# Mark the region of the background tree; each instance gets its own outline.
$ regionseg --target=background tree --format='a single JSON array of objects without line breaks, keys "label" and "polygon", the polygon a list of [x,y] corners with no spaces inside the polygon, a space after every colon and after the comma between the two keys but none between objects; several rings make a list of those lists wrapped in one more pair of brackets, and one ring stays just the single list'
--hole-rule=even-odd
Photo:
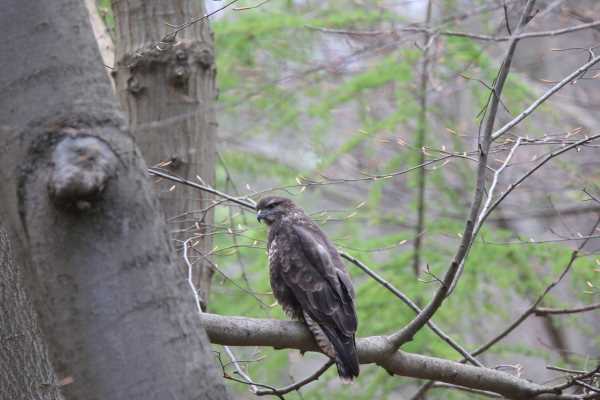
[{"label": "background tree", "polygon": [[[214,105],[216,97],[215,74],[215,60],[212,36],[207,20],[201,21],[179,31],[172,44],[166,42],[173,25],[180,25],[206,13],[202,2],[195,0],[172,1],[168,0],[128,0],[112,2],[116,30],[116,63],[112,70],[121,104],[129,117],[130,128],[147,163],[187,179],[214,186],[216,127]],[[154,182],[172,234],[179,250],[184,239],[195,233],[207,233],[212,229],[213,217],[210,195],[185,187],[174,187],[173,182],[158,180]],[[207,301],[212,271],[207,260],[195,263],[193,280],[203,302]],[[212,235],[199,235],[194,245],[203,255],[212,249]]]},{"label": "background tree", "polygon": [[[229,398],[218,375],[186,273],[176,268],[165,225],[139,152],[127,131],[98,52],[83,2],[72,0],[51,1],[6,1],[0,19],[6,39],[0,46],[0,57],[6,62],[0,77],[0,118],[2,122],[1,157],[0,217],[14,248],[14,263],[7,257],[6,236],[2,236],[2,259],[0,264],[2,281],[2,317],[20,317],[8,324],[2,324],[2,364],[0,382],[20,385],[1,388],[3,398],[26,386],[23,396],[31,394],[33,398],[58,398],[55,385],[59,385],[65,399],[154,399]],[[27,293],[39,318],[39,333],[22,294]],[[20,291],[16,281],[15,265],[21,269],[26,292]],[[43,342],[47,342],[47,352],[53,371],[47,365]],[[25,351],[10,361],[5,357]],[[17,368],[32,367],[31,371]]]}]

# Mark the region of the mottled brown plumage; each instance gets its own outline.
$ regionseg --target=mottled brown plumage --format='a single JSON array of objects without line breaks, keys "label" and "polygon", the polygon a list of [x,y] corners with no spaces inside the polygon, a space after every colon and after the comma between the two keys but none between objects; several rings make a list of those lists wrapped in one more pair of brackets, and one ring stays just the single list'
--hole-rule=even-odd
[{"label": "mottled brown plumage", "polygon": [[355,333],[357,329],[357,321],[354,303],[354,292],[351,281],[339,254],[318,226],[299,208],[289,199],[281,197],[267,197],[260,200],[257,205],[257,219],[265,221],[269,227],[268,248],[271,286],[276,299],[290,317],[304,321],[313,335],[320,349],[336,362],[339,374],[342,379],[351,380],[359,375],[359,366],[355,343]]}]

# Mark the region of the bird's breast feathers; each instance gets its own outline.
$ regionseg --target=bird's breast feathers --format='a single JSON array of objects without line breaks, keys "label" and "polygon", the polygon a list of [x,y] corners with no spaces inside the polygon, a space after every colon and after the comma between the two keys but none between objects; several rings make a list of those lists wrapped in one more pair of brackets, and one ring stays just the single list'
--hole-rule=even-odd
[{"label": "bird's breast feathers", "polygon": [[277,240],[275,239],[273,239],[269,246],[268,251],[268,256],[269,262],[273,262],[277,253],[278,250],[277,245]]}]

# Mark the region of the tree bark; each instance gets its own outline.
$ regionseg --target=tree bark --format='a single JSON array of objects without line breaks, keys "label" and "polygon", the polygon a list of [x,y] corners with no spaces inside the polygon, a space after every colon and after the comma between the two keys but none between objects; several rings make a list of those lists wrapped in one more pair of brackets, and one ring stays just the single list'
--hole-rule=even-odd
[{"label": "tree bark", "polygon": [[[212,35],[207,20],[196,23],[178,33],[176,43],[172,45],[158,44],[173,29],[166,24],[178,25],[205,14],[203,1],[193,0],[120,0],[112,2],[116,25],[116,66],[113,72],[122,108],[128,113],[132,132],[149,166],[158,165],[172,173],[190,180],[196,180],[198,175],[207,185],[214,186],[214,174],[216,131],[214,104],[216,98],[214,49]],[[206,233],[213,224],[212,208],[203,212],[198,212],[210,205],[211,197],[188,187],[173,187],[171,183],[158,180],[156,187],[174,239],[183,240],[191,236]],[[208,298],[212,270],[206,261],[199,261],[194,271],[193,281],[204,303]],[[212,249],[212,240],[208,234],[199,238],[195,248],[205,255]]]},{"label": "tree bark", "polygon": [[[132,138],[128,133],[107,79],[83,3],[77,0],[36,1],[32,0],[9,0],[4,2],[0,20],[5,36],[0,45],[0,59],[5,60],[0,82],[0,120],[4,125],[0,131],[0,180],[0,218],[14,246],[15,263],[23,269],[23,280],[39,318],[41,333],[48,345],[49,358],[65,399],[227,399],[228,395],[218,371],[190,288],[183,273],[176,267],[165,224],[146,173],[146,167]],[[39,384],[11,361],[0,373],[23,374],[22,379],[33,385]],[[3,298],[14,296],[15,285],[3,287]],[[16,346],[9,339],[2,346]],[[9,263],[2,262],[3,276]],[[42,374],[49,374],[41,363]]]},{"label": "tree bark", "polygon": [[6,233],[0,226],[0,322],[0,378],[0,399],[23,400],[62,400],[59,389],[59,385],[53,371],[49,358],[46,345],[40,332],[36,316],[31,303],[22,285],[22,275],[14,260],[10,243]]}]

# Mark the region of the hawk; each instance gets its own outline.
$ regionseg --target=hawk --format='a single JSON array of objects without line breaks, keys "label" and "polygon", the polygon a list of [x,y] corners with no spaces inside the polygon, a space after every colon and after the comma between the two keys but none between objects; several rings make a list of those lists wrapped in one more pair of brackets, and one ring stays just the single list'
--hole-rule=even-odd
[{"label": "hawk", "polygon": [[270,275],[270,283],[275,297],[288,316],[306,323],[320,349],[336,362],[339,376],[345,381],[350,381],[359,375],[359,365],[355,341],[355,333],[357,329],[357,320],[354,302],[354,292],[351,280],[337,251],[320,228],[298,207],[290,199],[274,196],[261,199],[256,206],[258,222],[264,221],[268,227],[268,252]]}]

